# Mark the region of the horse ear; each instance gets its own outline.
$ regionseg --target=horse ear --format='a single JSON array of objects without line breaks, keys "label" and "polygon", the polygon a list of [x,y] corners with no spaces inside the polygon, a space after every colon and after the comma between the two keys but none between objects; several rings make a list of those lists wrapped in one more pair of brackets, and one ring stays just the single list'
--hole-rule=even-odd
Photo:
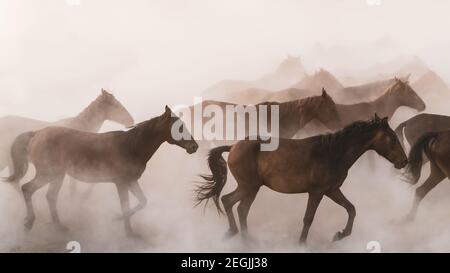
[{"label": "horse ear", "polygon": [[384,125],[388,125],[388,117],[384,117],[381,121]]},{"label": "horse ear", "polygon": [[172,112],[170,108],[166,105],[165,108],[165,114],[167,115],[171,115]]},{"label": "horse ear", "polygon": [[374,121],[379,122],[380,120],[379,116],[378,116],[376,112],[374,115]]},{"label": "horse ear", "polygon": [[323,98],[328,97],[328,95],[325,89],[323,87],[322,90],[322,97],[325,97]]},{"label": "horse ear", "polygon": [[106,95],[107,93],[107,91],[106,90],[102,88],[101,91],[102,95]]}]

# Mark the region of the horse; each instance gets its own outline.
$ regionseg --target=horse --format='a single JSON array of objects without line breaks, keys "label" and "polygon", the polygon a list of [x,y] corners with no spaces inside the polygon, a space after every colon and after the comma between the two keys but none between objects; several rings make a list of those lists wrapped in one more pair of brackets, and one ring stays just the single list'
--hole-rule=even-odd
[{"label": "horse", "polygon": [[385,116],[390,120],[399,107],[404,106],[412,108],[418,111],[423,111],[426,107],[425,103],[412,88],[407,81],[396,79],[395,83],[385,91],[383,95],[372,101],[353,104],[336,104],[336,108],[341,120],[343,127],[358,120],[368,119],[376,113],[380,115]]},{"label": "horse", "polygon": [[412,147],[409,153],[409,162],[407,166],[405,175],[406,181],[413,185],[417,184],[420,178],[424,155],[430,162],[430,174],[424,183],[415,189],[415,196],[412,207],[404,220],[411,221],[415,219],[420,203],[429,192],[442,181],[450,175],[450,164],[448,156],[450,152],[450,130],[444,130],[446,131],[434,132],[429,132],[421,135]]},{"label": "horse", "polygon": [[380,119],[376,114],[371,120],[356,122],[335,133],[315,136],[303,139],[280,139],[278,149],[274,151],[260,151],[261,140],[243,140],[231,146],[223,146],[212,149],[208,157],[208,165],[213,175],[202,175],[205,182],[196,189],[197,195],[197,205],[212,198],[219,212],[223,212],[219,202],[220,195],[227,179],[227,162],[222,158],[222,153],[229,152],[228,159],[228,166],[238,185],[234,191],[221,197],[222,204],[228,217],[229,227],[225,237],[234,236],[238,231],[232,208],[239,201],[238,213],[243,240],[248,240],[247,217],[251,206],[261,186],[266,186],[275,191],[288,194],[301,193],[308,193],[309,197],[300,238],[300,244],[306,243],[308,232],[319,204],[325,195],[341,206],[345,208],[348,214],[348,221],[343,231],[337,232],[332,240],[339,240],[351,234],[353,223],[356,213],[355,207],[344,195],[340,189],[346,178],[349,169],[362,154],[369,150],[373,150],[394,164],[395,168],[402,169],[407,163],[407,158],[394,132],[389,126],[387,117]]},{"label": "horse", "polygon": [[[189,154],[196,152],[198,146],[189,134],[187,138],[179,138],[173,135],[172,130],[176,126],[187,134],[184,123],[166,106],[165,111],[162,115],[140,123],[127,131],[116,131],[104,133],[89,133],[63,127],[47,127],[39,131],[29,132],[21,144],[13,147],[12,152],[14,163],[14,174],[5,180],[12,183],[19,181],[24,175],[28,167],[27,152],[36,169],[36,174],[33,179],[21,186],[27,210],[24,226],[27,230],[31,230],[35,217],[31,196],[39,189],[48,184],[47,200],[50,208],[53,224],[65,231],[65,227],[61,224],[56,207],[57,199],[63,180],[66,175],[83,182],[92,183],[110,182],[116,184],[122,209],[122,215],[125,225],[126,235],[134,235],[130,222],[130,217],[146,206],[147,200],[138,182],[145,169],[147,163],[163,142],[183,147]],[[130,210],[129,204],[129,191],[138,199],[139,204]]]},{"label": "horse", "polygon": [[[377,98],[382,95],[384,91],[395,84],[398,78],[395,77],[387,79],[365,83],[360,85],[348,86],[339,91],[338,97],[341,99],[352,103],[370,100],[373,100]],[[409,77],[402,79],[406,81]]]},{"label": "horse", "polygon": [[405,150],[404,137],[408,144],[412,146],[421,136],[427,133],[441,131],[450,130],[450,116],[440,115],[436,114],[422,113],[411,118],[401,123],[396,127],[395,131],[401,143]]},{"label": "horse", "polygon": [[[236,111],[245,121],[246,129],[246,136],[250,135],[250,127],[254,125],[259,125],[262,115],[268,115],[264,117],[267,122],[267,128],[271,128],[271,106],[279,106],[279,119],[275,120],[278,124],[279,130],[278,135],[282,138],[291,138],[308,123],[314,119],[321,123],[326,125],[328,129],[333,131],[341,127],[339,116],[336,110],[335,104],[332,98],[327,93],[325,89],[322,89],[322,94],[317,96],[312,96],[307,98],[280,103],[268,101],[253,105],[255,110],[256,120],[250,120],[249,113]],[[239,107],[242,109],[250,108],[250,105],[239,105],[232,103],[218,101],[208,100],[202,102],[201,107],[205,109],[210,106],[214,107],[222,113],[226,113],[227,106]],[[232,126],[235,132],[237,132],[237,115],[228,121],[226,115],[222,115],[223,119],[221,123],[224,127],[223,134],[223,139],[226,139],[226,132],[230,129],[228,125]],[[196,125],[200,123],[195,114],[195,108],[200,105],[193,105],[188,108],[188,115],[190,115],[190,120],[191,128],[195,128],[191,132],[195,136]],[[217,117],[209,115],[202,115],[200,121],[204,124]],[[260,106],[267,106],[267,111],[262,113]]]},{"label": "horse", "polygon": [[126,127],[132,126],[134,122],[133,118],[123,105],[110,93],[102,88],[101,94],[82,111],[76,116],[71,118],[67,118],[54,122],[49,122],[22,117],[16,116],[7,116],[0,119],[0,129],[2,133],[0,136],[0,171],[9,166],[11,173],[13,168],[10,153],[11,147],[16,137],[21,134],[30,131],[35,131],[50,126],[61,126],[88,132],[98,132],[104,122],[108,120],[116,122]]}]

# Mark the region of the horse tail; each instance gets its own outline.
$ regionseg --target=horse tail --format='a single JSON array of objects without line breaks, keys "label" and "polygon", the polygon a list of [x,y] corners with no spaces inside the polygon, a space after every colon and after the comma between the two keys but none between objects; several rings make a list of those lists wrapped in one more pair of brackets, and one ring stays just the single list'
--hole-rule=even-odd
[{"label": "horse tail", "polygon": [[27,132],[23,133],[16,137],[11,147],[11,156],[13,164],[13,172],[9,177],[2,179],[6,182],[17,182],[24,177],[28,169],[28,147],[29,143],[36,133],[37,132]]},{"label": "horse tail", "polygon": [[438,132],[430,132],[420,137],[412,147],[409,154],[408,164],[406,168],[406,173],[409,174],[407,180],[410,184],[416,184],[420,177],[422,167],[423,157],[423,153],[431,160],[427,150],[428,145],[430,141],[434,139],[438,136]]},{"label": "horse tail", "polygon": [[223,212],[220,206],[219,201],[220,194],[227,180],[227,164],[223,157],[222,158],[222,153],[229,152],[232,146],[221,146],[210,150],[207,161],[210,169],[213,175],[200,175],[205,181],[205,185],[199,185],[195,191],[197,195],[196,197],[197,203],[196,205],[200,204],[202,201],[206,200],[206,204],[210,198],[212,198],[218,210],[219,214]]},{"label": "horse tail", "polygon": [[403,149],[405,149],[404,139],[403,132],[404,128],[406,125],[408,121],[408,120],[399,124],[394,130]]}]

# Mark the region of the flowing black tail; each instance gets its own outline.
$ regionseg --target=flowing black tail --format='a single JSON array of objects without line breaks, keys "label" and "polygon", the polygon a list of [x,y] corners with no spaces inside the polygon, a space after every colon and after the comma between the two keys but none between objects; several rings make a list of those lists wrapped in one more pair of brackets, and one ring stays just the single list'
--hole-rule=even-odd
[{"label": "flowing black tail", "polygon": [[28,145],[33,136],[37,133],[35,132],[28,132],[18,135],[11,146],[11,156],[13,163],[13,173],[8,177],[3,179],[6,182],[16,182],[20,181],[20,179],[24,177],[28,169]]},{"label": "flowing black tail", "polygon": [[416,184],[420,177],[422,166],[423,158],[423,154],[427,156],[427,149],[429,142],[437,136],[439,132],[430,132],[420,137],[412,147],[409,153],[408,166],[407,164],[406,171],[408,175],[409,173],[408,182],[411,184]]},{"label": "flowing black tail", "polygon": [[404,139],[403,132],[404,128],[406,125],[408,121],[408,120],[401,123],[395,128],[395,132],[403,149],[405,150]]},{"label": "flowing black tail", "polygon": [[196,198],[197,200],[197,205],[206,200],[207,203],[210,198],[212,198],[217,208],[219,213],[223,213],[219,203],[220,194],[227,180],[227,164],[222,155],[223,152],[229,152],[232,146],[221,146],[210,150],[208,158],[208,164],[211,171],[213,175],[199,175],[205,180],[205,184],[198,186],[195,191],[197,194]]}]

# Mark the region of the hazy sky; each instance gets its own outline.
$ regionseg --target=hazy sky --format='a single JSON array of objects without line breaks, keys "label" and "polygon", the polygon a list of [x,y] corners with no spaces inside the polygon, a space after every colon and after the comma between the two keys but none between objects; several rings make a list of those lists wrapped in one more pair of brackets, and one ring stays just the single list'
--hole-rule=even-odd
[{"label": "hazy sky", "polygon": [[[369,5],[366,0],[315,1],[285,0],[270,1],[262,0],[190,0],[180,1],[135,0],[131,1],[105,0],[79,0],[80,5],[67,4],[78,0],[0,0],[0,91],[2,95],[0,103],[0,115],[18,114],[50,119],[74,115],[97,95],[101,87],[111,89],[139,120],[161,112],[165,103],[192,103],[192,95],[200,93],[211,84],[222,79],[251,79],[274,70],[279,62],[288,54],[301,55],[308,54],[312,46],[318,43],[331,47],[335,45],[361,45],[385,37],[392,39],[401,52],[419,55],[448,79],[450,75],[450,57],[446,56],[450,38],[446,33],[450,26],[450,1],[442,0],[425,1],[399,0],[382,0],[380,5]],[[44,104],[45,108],[28,106]],[[349,60],[348,65],[360,60]]]}]

